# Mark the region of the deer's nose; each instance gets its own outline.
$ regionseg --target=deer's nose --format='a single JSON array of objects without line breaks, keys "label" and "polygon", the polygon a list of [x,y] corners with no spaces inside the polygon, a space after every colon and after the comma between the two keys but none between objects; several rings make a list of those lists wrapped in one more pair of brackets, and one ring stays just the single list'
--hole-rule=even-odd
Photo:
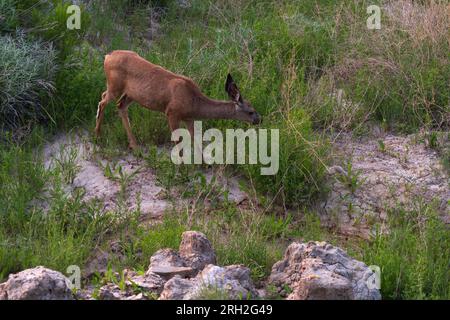
[{"label": "deer's nose", "polygon": [[262,117],[258,115],[256,115],[253,120],[253,124],[255,125],[263,123],[262,122]]}]

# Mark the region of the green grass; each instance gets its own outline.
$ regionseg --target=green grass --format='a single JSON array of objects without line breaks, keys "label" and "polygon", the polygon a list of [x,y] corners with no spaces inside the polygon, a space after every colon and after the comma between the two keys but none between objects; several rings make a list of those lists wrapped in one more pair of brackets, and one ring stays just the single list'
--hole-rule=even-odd
[{"label": "green grass", "polygon": [[[0,282],[11,273],[40,264],[64,272],[69,265],[84,266],[97,246],[108,250],[108,240],[119,240],[125,259],[112,259],[106,278],[112,279],[113,269],[133,268],[146,271],[151,255],[161,248],[178,248],[183,230],[203,231],[214,245],[220,265],[243,264],[249,267],[254,281],[261,282],[269,275],[272,265],[281,258],[286,247],[292,241],[325,240],[347,249],[352,256],[381,267],[383,297],[387,299],[449,299],[449,233],[432,205],[418,205],[416,210],[408,211],[401,207],[389,213],[388,234],[378,234],[371,242],[342,238],[335,229],[323,228],[316,213],[310,206],[325,190],[325,167],[329,160],[328,143],[320,132],[342,128],[364,133],[366,121],[376,121],[386,129],[415,132],[421,127],[448,130],[448,91],[449,75],[447,25],[438,4],[432,6],[426,1],[414,3],[415,15],[431,14],[436,22],[432,29],[417,23],[411,28],[393,17],[384,16],[382,31],[369,32],[365,29],[367,1],[354,2],[327,0],[303,1],[192,1],[190,8],[181,8],[172,1],[158,1],[149,6],[147,1],[95,1],[83,13],[82,30],[71,33],[65,29],[65,9],[69,2],[49,1],[32,7],[36,0],[16,1],[0,0],[0,15],[8,17],[1,24],[0,107]],[[248,181],[244,187],[261,202],[261,207],[250,206],[244,210],[227,201],[218,201],[222,186],[207,181],[197,166],[175,166],[166,155],[155,148],[169,142],[170,135],[164,115],[149,111],[134,104],[130,108],[130,118],[133,131],[146,152],[138,154],[157,175],[158,183],[168,190],[168,200],[172,201],[171,191],[196,200],[178,212],[167,212],[161,223],[149,226],[140,225],[139,212],[128,212],[120,205],[117,211],[100,214],[101,202],[84,202],[81,188],[68,193],[65,186],[73,181],[77,170],[71,150],[62,150],[64,156],[54,169],[46,170],[37,154],[49,132],[79,128],[93,130],[97,105],[106,86],[103,68],[103,55],[114,49],[132,49],[155,63],[193,78],[207,95],[219,99],[227,99],[223,89],[226,73],[231,72],[246,99],[264,116],[263,127],[280,129],[280,170],[276,176],[260,176],[258,166],[242,165],[218,174],[237,173]],[[106,110],[102,136],[95,142],[106,159],[127,153],[127,138],[112,102]],[[427,146],[439,152],[447,169],[450,165],[448,148],[442,147],[439,136],[432,132],[426,138]],[[125,201],[127,183],[131,179],[114,166],[105,169],[105,174],[121,184],[121,202]],[[342,181],[354,193],[360,182],[350,162]],[[204,128],[251,128],[248,124],[218,120],[205,123]],[[147,36],[150,12],[159,14],[160,31],[148,43]],[[10,131],[4,128],[21,127],[30,118],[37,125]],[[221,292],[205,292],[205,298],[224,298]],[[21,36],[15,33],[16,28],[29,30]],[[388,152],[380,139],[379,151]]]},{"label": "green grass", "polygon": [[449,269],[450,253],[450,233],[447,226],[443,223],[436,210],[430,205],[426,205],[418,202],[416,209],[411,211],[400,208],[391,211],[389,215],[389,234],[377,234],[374,241],[362,247],[363,251],[363,259],[366,263],[381,266],[381,292],[384,299],[450,299],[450,273]]},{"label": "green grass", "polygon": [[[252,277],[258,284],[269,275],[273,264],[281,258],[286,247],[291,241],[327,241],[347,249],[349,254],[367,263],[380,266],[382,278],[382,296],[387,299],[449,299],[449,232],[432,205],[418,204],[416,210],[408,211],[400,207],[390,211],[388,223],[389,233],[379,234],[369,242],[343,238],[333,230],[323,228],[315,212],[297,213],[284,216],[258,209],[238,209],[234,204],[226,202],[217,203],[207,209],[202,204],[176,212],[168,212],[160,223],[148,226],[139,223],[139,212],[112,212],[100,214],[101,203],[82,201],[83,190],[76,190],[68,195],[63,188],[72,169],[70,157],[62,157],[67,161],[51,170],[46,170],[28,144],[20,147],[12,145],[0,153],[0,181],[4,187],[0,191],[1,218],[0,231],[0,279],[11,273],[40,264],[64,272],[69,265],[84,265],[96,247],[105,247],[110,239],[118,239],[125,259],[110,259],[112,270],[120,270],[126,267],[146,271],[150,257],[161,248],[178,248],[182,232],[188,230],[197,230],[205,233],[215,248],[219,265],[244,264],[250,268]],[[214,189],[202,179],[198,179],[190,187],[200,198],[206,191]],[[48,202],[48,209],[44,215],[35,199]],[[33,146],[42,141],[41,132],[33,134]],[[212,197],[214,192],[207,191]]]},{"label": "green grass", "polygon": [[[83,265],[93,250],[105,237],[108,233],[113,231],[123,218],[110,213],[100,215],[100,203],[82,201],[83,190],[76,190],[69,195],[63,188],[66,177],[62,166],[58,166],[53,170],[46,170],[30,144],[22,147],[12,146],[0,149],[0,183],[2,187],[0,191],[0,279],[4,278],[10,273],[17,272],[30,267],[41,265],[64,272],[69,265]],[[39,137],[35,137],[35,142],[41,141]]]}]

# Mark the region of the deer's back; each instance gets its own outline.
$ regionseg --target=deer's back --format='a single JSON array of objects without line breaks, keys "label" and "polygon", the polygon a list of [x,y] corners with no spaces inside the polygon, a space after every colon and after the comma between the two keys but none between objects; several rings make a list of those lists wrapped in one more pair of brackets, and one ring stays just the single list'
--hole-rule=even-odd
[{"label": "deer's back", "polygon": [[178,99],[177,95],[189,94],[190,91],[194,92],[199,91],[198,87],[188,78],[171,72],[142,58],[136,52],[121,50],[116,50],[105,56],[104,67],[107,79],[108,91],[112,91],[113,96],[119,97],[124,94],[133,100],[146,107],[154,110],[165,111],[166,107],[172,99]]}]

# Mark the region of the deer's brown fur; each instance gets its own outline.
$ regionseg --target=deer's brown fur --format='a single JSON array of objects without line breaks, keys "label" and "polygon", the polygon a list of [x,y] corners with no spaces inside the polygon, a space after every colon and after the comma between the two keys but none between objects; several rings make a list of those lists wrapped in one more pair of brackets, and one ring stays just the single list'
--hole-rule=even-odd
[{"label": "deer's brown fur", "polygon": [[231,101],[222,101],[209,98],[202,93],[197,85],[190,79],[184,76],[173,73],[140,57],[137,53],[131,51],[117,50],[105,56],[104,69],[106,75],[107,89],[103,94],[98,106],[95,132],[99,135],[106,105],[110,102],[116,100],[119,113],[126,131],[131,149],[137,147],[136,140],[131,131],[128,115],[128,106],[134,101],[146,108],[166,113],[171,131],[178,129],[181,121],[185,122],[193,137],[193,120],[210,119],[233,119],[255,123],[261,123],[261,117],[249,103],[243,100],[239,90],[229,74],[225,87]]}]

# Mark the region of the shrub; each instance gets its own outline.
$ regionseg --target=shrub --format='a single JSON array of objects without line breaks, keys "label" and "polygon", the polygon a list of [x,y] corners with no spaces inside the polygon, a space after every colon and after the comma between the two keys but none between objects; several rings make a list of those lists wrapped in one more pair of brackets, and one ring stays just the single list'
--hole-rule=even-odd
[{"label": "shrub", "polygon": [[84,124],[88,120],[90,125],[94,125],[98,102],[100,101],[102,92],[106,89],[104,72],[103,71],[103,56],[91,48],[87,45],[84,45],[73,52],[71,56],[66,61],[66,66],[58,74],[56,80],[56,84],[58,95],[58,100],[52,106],[51,113],[59,127],[71,128],[76,125]]},{"label": "shrub", "polygon": [[251,180],[254,181],[260,191],[268,193],[284,204],[294,206],[300,206],[309,203],[318,196],[322,189],[325,169],[324,163],[326,147],[321,139],[315,138],[312,132],[311,122],[302,109],[294,109],[290,111],[285,119],[281,119],[270,126],[280,130],[279,153],[279,170],[277,174],[273,175],[261,175],[260,172],[261,165],[250,165],[246,166],[247,171]]},{"label": "shrub", "polygon": [[57,51],[57,57],[59,63],[63,62],[73,49],[82,42],[85,33],[89,26],[90,18],[88,13],[83,4],[78,3],[81,10],[81,28],[72,30],[67,29],[67,20],[69,16],[67,13],[68,6],[72,5],[72,1],[62,0],[50,0],[46,1],[26,0],[17,1],[11,0],[2,0],[0,3],[0,8],[7,7],[9,14],[16,13],[8,18],[10,29],[17,28],[27,33],[27,36],[40,40],[51,42]]},{"label": "shrub", "polygon": [[35,41],[26,41],[22,35],[15,38],[8,36],[1,36],[0,43],[0,81],[0,125],[8,127],[16,127],[28,120],[42,119],[47,113],[46,106],[54,92],[54,79],[57,66],[55,62],[56,58],[56,54],[51,44]]}]

